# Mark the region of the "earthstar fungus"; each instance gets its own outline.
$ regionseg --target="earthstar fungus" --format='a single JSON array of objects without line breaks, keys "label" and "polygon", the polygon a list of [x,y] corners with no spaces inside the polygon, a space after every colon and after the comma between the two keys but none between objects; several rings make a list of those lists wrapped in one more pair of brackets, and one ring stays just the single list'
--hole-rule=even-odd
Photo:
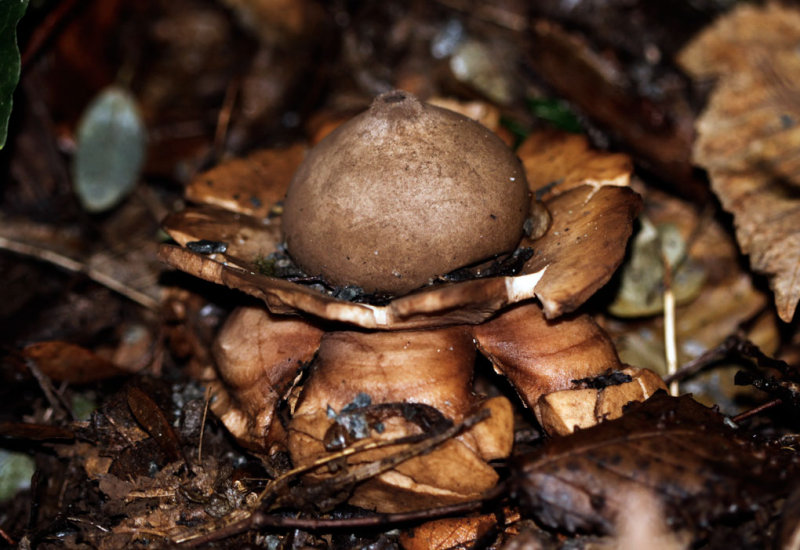
[{"label": "earthstar fungus", "polygon": [[[215,350],[219,379],[213,382],[216,398],[211,407],[241,444],[263,453],[288,448],[295,465],[307,465],[330,452],[331,429],[349,444],[360,439],[383,440],[421,433],[407,411],[420,406],[453,423],[484,407],[492,416],[425,455],[415,457],[356,487],[349,502],[381,511],[408,510],[474,498],[492,487],[498,477],[486,462],[509,455],[514,437],[511,403],[504,397],[487,399],[473,393],[471,381],[476,347],[511,381],[523,401],[542,420],[540,400],[545,394],[571,389],[576,378],[589,378],[623,368],[606,334],[587,316],[567,316],[609,279],[622,260],[641,199],[626,186],[631,167],[626,163],[607,178],[613,185],[589,176],[561,192],[555,186],[545,204],[553,223],[524,181],[538,181],[535,162],[525,158],[525,170],[490,132],[449,112],[421,103],[404,91],[378,97],[369,112],[335,132],[308,154],[289,189],[290,176],[271,179],[268,191],[257,181],[236,183],[237,196],[248,186],[254,198],[276,196],[276,189],[289,190],[283,215],[260,218],[206,204],[188,208],[165,219],[164,226],[180,246],[164,245],[159,253],[166,262],[206,280],[236,288],[264,301],[267,308],[251,307],[233,313],[220,334]],[[403,256],[383,265],[389,247],[374,241],[348,258],[348,245],[369,226],[382,226],[393,239],[403,223],[410,232],[427,219],[430,232],[452,230],[449,207],[467,207],[470,239],[493,242],[474,253],[433,248],[413,232],[392,244]],[[260,273],[258,263],[281,249],[284,234],[293,259],[310,274],[330,279],[327,289]],[[438,279],[453,269],[491,260],[516,250],[532,250],[513,271],[446,283]],[[369,149],[360,171],[383,163],[394,176],[364,173],[335,180],[348,151],[366,146],[348,141],[353,128],[359,139],[387,144]],[[330,292],[330,285],[355,285],[396,295],[382,304],[347,301]],[[404,173],[408,170],[431,178],[425,199],[416,203],[403,193],[416,183]],[[226,251],[203,254],[185,246],[198,240],[225,241]],[[472,146],[436,133],[443,128],[470,128]],[[347,465],[381,459],[396,446],[350,456]],[[500,198],[487,199],[488,208],[474,197],[461,197],[481,183],[479,194],[511,194],[504,207]],[[371,219],[371,185],[378,186],[384,217]],[[360,419],[385,415],[357,430],[343,420],[354,414]],[[306,218],[317,227],[308,241],[296,239]],[[522,226],[532,211],[539,233],[525,235]],[[472,170],[481,176],[477,184],[454,181]],[[402,141],[405,136],[424,143],[429,135],[437,136],[418,150]],[[343,243],[320,246],[316,241],[329,232]],[[237,205],[218,187],[214,204]],[[282,401],[289,421],[279,422],[276,410]],[[445,161],[434,156],[446,148],[457,158]],[[317,189],[307,201],[300,199],[306,185]],[[324,193],[335,183],[353,189]],[[480,475],[467,476],[458,466],[465,464]],[[186,193],[199,185],[209,186],[201,174]],[[550,402],[544,403],[549,417],[559,416]],[[329,150],[340,150],[334,160],[324,160]],[[333,208],[323,215],[319,197]],[[307,365],[306,381],[296,385]],[[440,212],[448,222],[436,222]],[[320,261],[330,251],[335,258]]]}]

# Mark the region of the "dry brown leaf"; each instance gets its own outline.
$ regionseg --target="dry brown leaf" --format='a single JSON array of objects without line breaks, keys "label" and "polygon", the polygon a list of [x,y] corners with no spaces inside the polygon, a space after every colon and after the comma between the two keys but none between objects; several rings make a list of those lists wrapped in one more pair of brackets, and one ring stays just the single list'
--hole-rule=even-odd
[{"label": "dry brown leaf", "polygon": [[295,172],[305,156],[306,148],[300,144],[284,149],[268,149],[256,151],[246,157],[229,160],[195,177],[186,188],[186,198],[190,201],[212,205],[235,212],[249,215],[259,218],[265,218],[275,204],[282,199]]},{"label": "dry brown leaf", "polygon": [[575,187],[586,184],[596,187],[607,185],[628,186],[633,168],[630,156],[619,153],[607,153],[591,149],[586,136],[551,130],[545,130],[531,133],[518,148],[517,153],[522,161],[530,189],[542,200],[567,191]]},{"label": "dry brown leaf", "polygon": [[630,493],[642,491],[656,499],[663,507],[666,522],[674,528],[683,526],[706,528],[722,517],[755,512],[760,503],[786,492],[786,482],[793,474],[792,469],[784,470],[775,451],[759,448],[744,434],[740,435],[726,424],[720,414],[697,403],[688,396],[675,398],[659,393],[643,404],[635,405],[620,418],[549,442],[540,450],[522,458],[517,481],[523,505],[545,525],[569,531],[594,531],[611,532],[624,514],[630,513],[625,507]]},{"label": "dry brown leaf", "polygon": [[446,518],[425,523],[408,531],[404,531],[400,536],[400,542],[405,550],[444,550],[464,548],[469,548],[484,534],[494,527],[497,523],[497,517],[491,513],[479,516],[463,518]]},{"label": "dry brown leaf", "polygon": [[139,424],[154,439],[166,456],[171,462],[178,461],[187,462],[182,450],[181,442],[167,417],[152,398],[143,390],[135,386],[130,386],[127,391],[127,403],[134,417]]},{"label": "dry brown leaf", "polygon": [[796,196],[800,178],[800,158],[798,154],[800,107],[797,97],[800,92],[800,59],[795,51],[800,35],[800,11],[773,3],[763,7],[742,5],[696,37],[680,54],[679,62],[694,78],[717,77],[718,81],[705,110],[697,123],[697,137],[693,154],[694,161],[708,170],[714,190],[725,209],[733,213],[739,243],[743,252],[749,254],[752,268],[768,275],[779,315],[786,323],[792,320],[800,295],[800,199]]},{"label": "dry brown leaf", "polygon": [[690,110],[685,100],[673,98],[664,104],[655,104],[652,100],[641,97],[617,61],[592,48],[586,39],[576,32],[570,32],[552,20],[536,20],[531,27],[532,39],[529,61],[538,73],[564,98],[572,102],[596,121],[614,130],[627,144],[650,162],[675,185],[686,193],[696,196],[701,193],[691,174],[690,153],[692,132]]},{"label": "dry brown leaf", "polygon": [[22,349],[22,355],[35,362],[41,371],[52,380],[69,382],[75,384],[83,384],[98,381],[127,373],[111,362],[80,346],[71,343],[56,341],[49,341],[32,344]]}]

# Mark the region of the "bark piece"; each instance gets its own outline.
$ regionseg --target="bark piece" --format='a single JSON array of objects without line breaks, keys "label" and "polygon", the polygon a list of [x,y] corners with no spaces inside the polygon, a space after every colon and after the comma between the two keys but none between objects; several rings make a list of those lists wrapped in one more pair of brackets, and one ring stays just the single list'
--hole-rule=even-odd
[{"label": "bark piece", "polygon": [[701,33],[680,53],[679,62],[695,79],[714,77],[718,79],[705,110],[697,122],[697,139],[694,146],[693,160],[709,172],[713,189],[725,209],[733,214],[737,238],[743,252],[749,255],[752,268],[768,276],[779,315],[787,323],[793,318],[800,295],[800,201],[797,197],[797,189],[800,184],[800,164],[796,153],[800,138],[800,103],[796,100],[800,87],[800,59],[795,51],[800,35],[800,11],[774,3],[763,7],[742,5]]},{"label": "bark piece", "polygon": [[263,451],[284,443],[285,433],[280,423],[275,421],[275,412],[280,400],[285,397],[302,365],[310,361],[318,349],[323,330],[300,318],[276,316],[259,307],[242,307],[233,312],[221,330],[214,346],[214,353],[220,378],[212,384],[215,397],[211,405],[212,410],[239,442],[249,448]]}]

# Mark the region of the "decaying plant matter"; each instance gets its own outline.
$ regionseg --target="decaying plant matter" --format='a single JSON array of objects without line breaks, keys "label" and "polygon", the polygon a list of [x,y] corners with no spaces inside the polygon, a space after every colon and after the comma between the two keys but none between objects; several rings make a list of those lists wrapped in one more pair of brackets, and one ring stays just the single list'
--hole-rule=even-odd
[{"label": "decaying plant matter", "polygon": [[[112,1],[31,3],[17,30],[23,66],[3,158],[10,170],[0,194],[0,334],[4,337],[0,365],[0,541],[23,548],[405,548],[795,548],[798,538],[797,423],[800,400],[797,255],[798,11],[785,4],[706,2],[561,2],[237,0]],[[8,77],[0,74],[0,127],[11,106]],[[107,191],[118,198],[99,215],[91,205]],[[113,139],[89,139],[87,119]],[[110,92],[124,99],[122,111],[100,100]],[[16,44],[0,41],[0,59],[15,53]]]}]

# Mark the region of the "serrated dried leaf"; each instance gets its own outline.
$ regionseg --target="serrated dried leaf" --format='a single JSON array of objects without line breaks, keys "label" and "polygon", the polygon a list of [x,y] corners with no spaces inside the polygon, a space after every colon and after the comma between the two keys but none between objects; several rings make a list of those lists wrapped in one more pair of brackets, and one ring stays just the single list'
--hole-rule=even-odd
[{"label": "serrated dried leaf", "polygon": [[693,154],[694,161],[708,170],[713,188],[724,208],[733,214],[738,240],[743,252],[750,255],[752,268],[768,275],[780,318],[788,323],[793,318],[800,295],[800,201],[797,197],[797,188],[800,183],[800,165],[798,159],[800,104],[797,99],[800,88],[800,60],[796,52],[796,44],[800,37],[800,11],[773,2],[763,7],[741,5],[696,37],[681,53],[678,60],[694,78],[719,77],[705,110],[697,122],[697,137]]},{"label": "serrated dried leaf", "polygon": [[668,525],[705,529],[721,517],[752,513],[764,502],[786,492],[786,480],[793,476],[793,469],[781,467],[777,462],[787,459],[767,449],[757,447],[745,434],[740,434],[726,425],[721,415],[685,396],[676,399],[660,392],[643,404],[636,405],[620,418],[568,436],[551,440],[540,450],[525,456],[519,464],[516,482],[524,507],[545,525],[570,532],[589,531],[613,532],[622,515],[629,513],[625,506],[627,495],[634,491],[647,493],[660,502]]}]

